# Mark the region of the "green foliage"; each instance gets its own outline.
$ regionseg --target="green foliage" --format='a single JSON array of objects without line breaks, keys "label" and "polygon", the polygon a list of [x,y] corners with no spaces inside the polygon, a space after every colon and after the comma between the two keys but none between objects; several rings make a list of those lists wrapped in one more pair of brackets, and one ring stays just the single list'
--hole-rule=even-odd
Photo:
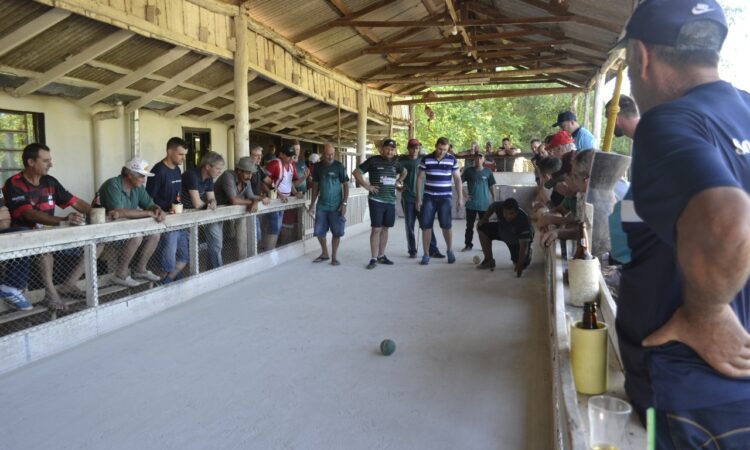
[{"label": "green foliage", "polygon": [[[486,141],[492,141],[494,147],[499,147],[503,137],[509,137],[515,147],[527,150],[529,141],[535,137],[542,139],[555,131],[550,125],[555,121],[558,113],[570,108],[572,95],[563,95],[488,99],[448,103],[417,104],[415,108],[416,124],[416,136],[429,151],[439,137],[444,136],[449,138],[457,151],[468,149],[472,140],[477,140],[483,149]],[[487,88],[474,88],[462,86],[438,88],[433,89],[439,94],[441,90],[470,90]],[[435,120],[429,123],[425,110],[428,105],[435,113]],[[407,132],[403,131],[395,137],[399,143],[405,143],[407,139]],[[508,85],[506,89],[516,89],[524,87]],[[405,145],[400,145],[400,150],[405,152]]]}]

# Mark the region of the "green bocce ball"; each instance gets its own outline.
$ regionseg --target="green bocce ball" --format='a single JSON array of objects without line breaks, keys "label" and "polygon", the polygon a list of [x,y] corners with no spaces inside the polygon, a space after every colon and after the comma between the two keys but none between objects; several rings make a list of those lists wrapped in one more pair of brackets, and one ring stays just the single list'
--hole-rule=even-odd
[{"label": "green bocce ball", "polygon": [[389,356],[394,353],[396,349],[396,345],[395,342],[389,339],[386,339],[381,342],[380,347],[381,353],[386,356]]}]

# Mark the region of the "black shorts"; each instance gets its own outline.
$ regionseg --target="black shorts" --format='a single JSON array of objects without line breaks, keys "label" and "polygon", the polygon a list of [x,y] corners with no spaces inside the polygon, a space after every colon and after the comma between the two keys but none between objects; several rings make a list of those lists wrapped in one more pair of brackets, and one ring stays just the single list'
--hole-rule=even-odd
[{"label": "black shorts", "polygon": [[368,200],[371,223],[371,228],[379,228],[384,227],[389,228],[394,226],[395,222],[395,204],[389,204],[370,199]]}]

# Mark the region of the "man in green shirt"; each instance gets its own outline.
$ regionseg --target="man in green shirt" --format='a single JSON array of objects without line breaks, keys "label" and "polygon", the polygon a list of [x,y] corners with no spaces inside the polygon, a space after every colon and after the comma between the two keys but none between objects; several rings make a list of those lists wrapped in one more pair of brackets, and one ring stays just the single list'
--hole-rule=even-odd
[{"label": "man in green shirt", "polygon": [[[370,193],[368,200],[371,223],[370,245],[372,258],[366,268],[373,269],[378,264],[391,265],[395,264],[385,254],[388,237],[388,228],[393,227],[395,220],[396,185],[401,184],[407,173],[396,158],[396,141],[389,138],[384,140],[381,146],[380,154],[367,159],[354,170],[353,175],[357,182]],[[369,171],[369,182],[362,176]]]},{"label": "man in green shirt", "polygon": [[[401,190],[402,194],[402,206],[404,213],[405,225],[409,258],[416,258],[417,254],[416,241],[414,229],[415,222],[419,221],[421,229],[421,220],[416,208],[416,186],[420,163],[422,158],[420,154],[421,144],[418,139],[410,139],[407,145],[408,155],[404,155],[398,159],[401,167],[407,171]],[[430,257],[440,258],[445,257],[439,251],[434,233],[430,241]]]},{"label": "man in green shirt", "polygon": [[[147,177],[154,176],[148,169],[148,162],[139,157],[135,157],[123,167],[119,176],[111,178],[104,182],[99,190],[100,203],[106,209],[109,220],[126,219],[134,219],[152,217],[158,222],[163,222],[166,216],[163,210],[155,204],[147,192],[144,185]],[[111,279],[113,283],[128,287],[134,287],[141,284],[133,278],[159,282],[159,277],[145,267],[155,250],[160,238],[159,233],[146,236],[131,238],[126,243],[120,254],[117,268]],[[141,252],[134,271],[131,278],[129,267],[131,261],[143,242]]]},{"label": "man in green shirt", "polygon": [[325,143],[323,151],[323,160],[315,165],[312,180],[310,211],[315,211],[314,235],[318,238],[321,248],[321,255],[312,262],[321,262],[329,259],[326,238],[329,228],[332,234],[332,242],[331,265],[336,266],[340,264],[337,258],[337,252],[340,240],[345,231],[347,201],[349,192],[349,178],[343,165],[334,159],[334,146],[330,143]]},{"label": "man in green shirt", "polygon": [[474,224],[477,217],[481,218],[489,206],[493,197],[491,190],[496,183],[492,170],[484,167],[485,157],[481,152],[476,154],[472,166],[465,169],[461,176],[462,182],[467,182],[468,192],[466,207],[466,217],[465,246],[461,251],[470,251],[473,247]]}]

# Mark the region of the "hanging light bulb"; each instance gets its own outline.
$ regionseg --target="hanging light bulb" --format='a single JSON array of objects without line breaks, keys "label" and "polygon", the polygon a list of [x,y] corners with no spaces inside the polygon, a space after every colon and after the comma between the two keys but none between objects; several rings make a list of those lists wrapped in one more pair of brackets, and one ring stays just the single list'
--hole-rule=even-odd
[{"label": "hanging light bulb", "polygon": [[458,34],[458,29],[456,25],[454,24],[450,32],[451,32],[451,34],[455,36],[456,35]]}]

